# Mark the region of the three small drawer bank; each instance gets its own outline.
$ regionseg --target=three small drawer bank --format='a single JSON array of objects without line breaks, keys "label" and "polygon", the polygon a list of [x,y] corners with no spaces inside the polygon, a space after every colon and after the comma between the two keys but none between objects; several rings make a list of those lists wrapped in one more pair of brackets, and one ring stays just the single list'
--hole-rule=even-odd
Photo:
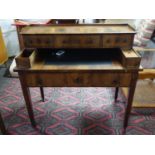
[{"label": "three small drawer bank", "polygon": [[55,48],[116,48],[120,47],[124,49],[132,49],[133,39],[135,32],[130,26],[123,24],[125,25],[101,25],[97,24],[99,25],[84,25],[58,26],[53,26],[35,27],[25,27],[21,33],[23,36],[24,43],[25,47],[32,48],[50,48],[48,47]]}]

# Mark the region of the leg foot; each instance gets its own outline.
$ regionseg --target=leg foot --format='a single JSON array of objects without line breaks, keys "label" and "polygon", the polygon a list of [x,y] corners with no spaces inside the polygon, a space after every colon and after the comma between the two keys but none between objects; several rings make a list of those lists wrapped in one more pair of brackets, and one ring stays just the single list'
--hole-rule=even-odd
[{"label": "leg foot", "polygon": [[35,128],[36,125],[34,117],[34,112],[33,111],[31,97],[29,88],[26,86],[26,83],[24,78],[24,74],[21,75],[20,73],[19,76],[20,80],[23,93],[24,98],[25,100],[26,106],[29,116],[32,126],[34,126]]},{"label": "leg foot", "polygon": [[44,103],[45,99],[44,95],[44,91],[43,87],[40,87],[40,91],[42,100]]},{"label": "leg foot", "polygon": [[6,135],[7,133],[3,120],[1,114],[0,115],[0,129],[2,132],[2,134]]},{"label": "leg foot", "polygon": [[116,101],[118,97],[119,87],[116,87],[115,92],[115,101]]},{"label": "leg foot", "polygon": [[31,123],[34,128],[36,125],[35,119],[34,118],[34,114],[32,106],[32,102],[31,101],[29,88],[26,88],[24,91],[24,96],[26,104],[26,105],[28,112]]},{"label": "leg foot", "polygon": [[126,131],[127,124],[128,126],[128,121],[130,113],[131,112],[133,99],[136,86],[137,79],[138,77],[138,73],[133,73],[131,81],[129,90],[128,95],[127,107],[126,110],[124,122],[124,128]]}]

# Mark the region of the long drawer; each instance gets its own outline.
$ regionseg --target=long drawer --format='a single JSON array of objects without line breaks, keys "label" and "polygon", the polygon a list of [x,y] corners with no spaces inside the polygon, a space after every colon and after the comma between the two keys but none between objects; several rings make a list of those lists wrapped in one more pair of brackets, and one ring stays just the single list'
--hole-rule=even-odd
[{"label": "long drawer", "polygon": [[26,73],[25,76],[27,86],[32,87],[38,87],[42,86],[53,87],[103,87],[101,86],[108,87],[114,87],[118,86],[122,87],[126,87],[130,85],[131,77],[131,73]]}]

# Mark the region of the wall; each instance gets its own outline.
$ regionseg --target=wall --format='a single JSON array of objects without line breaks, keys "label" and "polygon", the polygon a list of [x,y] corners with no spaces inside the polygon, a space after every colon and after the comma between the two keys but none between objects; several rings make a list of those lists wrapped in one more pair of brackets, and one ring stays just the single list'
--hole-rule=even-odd
[{"label": "wall", "polygon": [[18,54],[19,52],[19,45],[16,29],[16,27],[12,25],[14,21],[12,20],[14,19],[0,19],[0,26],[2,30],[4,40],[7,50],[9,56],[14,56]]}]

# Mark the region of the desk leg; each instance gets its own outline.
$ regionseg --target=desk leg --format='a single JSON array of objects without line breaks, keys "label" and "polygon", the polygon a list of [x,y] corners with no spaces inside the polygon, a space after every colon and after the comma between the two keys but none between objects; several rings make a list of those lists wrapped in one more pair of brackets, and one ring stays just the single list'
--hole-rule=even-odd
[{"label": "desk leg", "polygon": [[21,74],[20,72],[19,76],[20,80],[23,93],[26,105],[30,120],[32,125],[35,127],[36,125],[35,121],[34,116],[32,105],[31,96],[30,95],[30,91],[28,87],[27,88],[26,84],[24,77],[24,74]]},{"label": "desk leg", "polygon": [[40,91],[42,100],[43,103],[45,101],[44,92],[44,91],[43,87],[40,87]]},{"label": "desk leg", "polygon": [[0,115],[0,129],[2,132],[2,134],[6,135],[7,133],[3,120],[1,114]]},{"label": "desk leg", "polygon": [[115,101],[116,101],[118,97],[119,87],[116,87],[115,92]]},{"label": "desk leg", "polygon": [[132,104],[135,91],[137,81],[138,77],[138,73],[134,73],[133,72],[132,77],[130,84],[128,95],[127,107],[125,115],[124,124],[124,128],[125,130],[128,124],[128,121],[130,113],[132,108]]}]

